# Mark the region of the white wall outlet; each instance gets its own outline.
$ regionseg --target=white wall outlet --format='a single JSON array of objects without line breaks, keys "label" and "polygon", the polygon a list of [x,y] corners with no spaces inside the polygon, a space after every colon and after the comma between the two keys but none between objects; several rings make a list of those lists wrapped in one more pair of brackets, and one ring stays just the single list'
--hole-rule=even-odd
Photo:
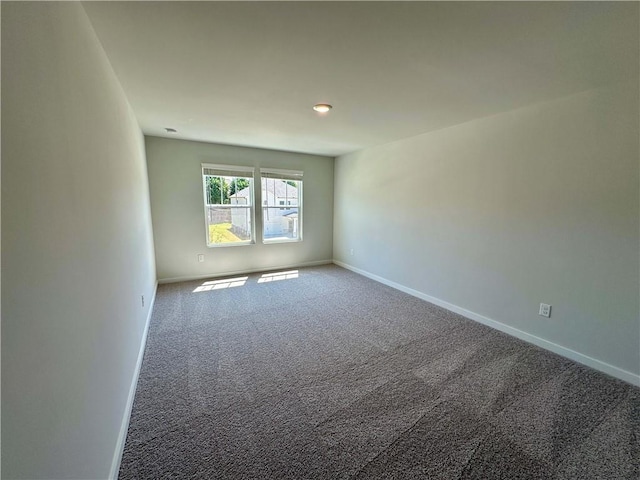
[{"label": "white wall outlet", "polygon": [[205,258],[204,254],[198,254],[197,259],[198,257],[198,262],[203,263],[205,259]]},{"label": "white wall outlet", "polygon": [[350,250],[350,255],[353,256],[354,254],[354,250],[352,247]]},{"label": "white wall outlet", "polygon": [[539,315],[542,316],[549,318],[551,315],[551,305],[541,303],[539,309]]},{"label": "white wall outlet", "polygon": [[141,295],[141,305],[143,308],[145,304],[144,295]]}]

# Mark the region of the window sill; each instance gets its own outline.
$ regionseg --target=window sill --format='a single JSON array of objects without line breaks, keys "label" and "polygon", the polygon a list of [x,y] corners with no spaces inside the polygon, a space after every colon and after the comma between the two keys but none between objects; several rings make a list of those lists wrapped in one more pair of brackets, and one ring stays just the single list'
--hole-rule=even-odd
[{"label": "window sill", "polygon": [[295,243],[302,242],[302,239],[275,239],[271,240],[263,240],[263,244],[270,244],[289,243]]},{"label": "window sill", "polygon": [[250,242],[241,242],[243,243],[238,242],[232,243],[210,244],[207,245],[207,248],[219,248],[238,247],[254,245],[256,245],[255,244],[254,240]]}]

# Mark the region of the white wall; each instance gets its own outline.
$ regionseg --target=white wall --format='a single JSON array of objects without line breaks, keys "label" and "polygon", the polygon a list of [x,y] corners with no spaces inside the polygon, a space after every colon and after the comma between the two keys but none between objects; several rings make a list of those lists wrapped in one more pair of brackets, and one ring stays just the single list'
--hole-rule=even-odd
[{"label": "white wall", "polygon": [[[592,91],[482,119],[337,158],[335,168],[334,258],[341,262],[571,350],[595,360],[596,364],[629,380],[640,373],[639,264],[639,154],[638,81]],[[537,315],[540,302],[554,306],[549,320]]]},{"label": "white wall", "polygon": [[[302,154],[152,137],[146,137],[146,147],[158,277],[160,282],[219,275],[231,273],[331,261],[333,234],[333,158]],[[201,174],[201,163],[224,164],[260,167],[303,170],[303,242],[264,245],[259,241],[252,245],[229,247],[207,247]],[[260,215],[256,211],[256,231],[261,229]],[[205,263],[198,263],[197,254],[205,254]]]},{"label": "white wall", "polygon": [[[48,3],[2,2],[2,396],[2,478],[107,478],[117,446],[155,281],[154,259],[143,135],[81,5],[75,2]],[[142,309],[141,294],[148,300]]]}]

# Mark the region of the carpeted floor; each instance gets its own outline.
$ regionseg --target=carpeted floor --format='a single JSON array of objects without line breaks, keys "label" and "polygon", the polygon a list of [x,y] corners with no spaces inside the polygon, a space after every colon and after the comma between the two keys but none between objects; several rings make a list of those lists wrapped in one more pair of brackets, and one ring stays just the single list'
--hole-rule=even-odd
[{"label": "carpeted floor", "polygon": [[215,479],[640,479],[640,389],[582,366],[336,266],[322,266],[283,275],[249,275],[244,279],[190,282],[159,286],[120,472],[120,479],[202,478]]}]

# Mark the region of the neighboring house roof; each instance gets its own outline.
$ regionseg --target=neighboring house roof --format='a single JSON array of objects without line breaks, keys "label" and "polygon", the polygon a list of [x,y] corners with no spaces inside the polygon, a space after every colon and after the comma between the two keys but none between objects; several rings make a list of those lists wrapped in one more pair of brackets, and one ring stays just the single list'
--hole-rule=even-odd
[{"label": "neighboring house roof", "polygon": [[[269,193],[274,194],[276,198],[298,198],[298,191],[296,187],[286,184],[283,180],[266,179],[266,191]],[[247,198],[250,194],[250,186],[237,192],[230,198],[239,197]],[[263,187],[262,191],[264,195],[265,190]]]}]

